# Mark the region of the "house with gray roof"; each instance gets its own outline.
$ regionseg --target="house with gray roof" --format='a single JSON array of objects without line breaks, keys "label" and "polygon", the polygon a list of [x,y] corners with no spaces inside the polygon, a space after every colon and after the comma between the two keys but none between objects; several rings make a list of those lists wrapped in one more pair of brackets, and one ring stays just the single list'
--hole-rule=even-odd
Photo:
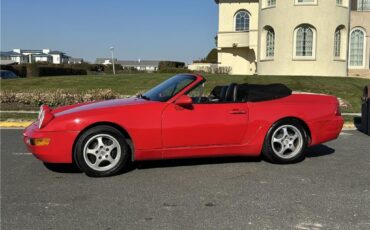
[{"label": "house with gray roof", "polygon": [[15,62],[19,64],[25,63],[29,63],[29,57],[26,55],[25,55],[11,51],[7,51],[9,52],[0,52],[0,60],[3,62],[8,61]]},{"label": "house with gray roof", "polygon": [[[121,65],[123,69],[135,69],[141,71],[149,71],[147,72],[157,71],[159,66],[160,61],[154,60],[140,60],[142,59],[136,60],[120,60],[114,59],[115,64],[117,65]],[[97,64],[110,65],[112,64],[112,59],[110,58],[97,58],[95,63]]]},{"label": "house with gray roof", "polygon": [[139,60],[141,59],[134,61],[129,60],[125,61],[118,61],[117,64],[119,64],[124,68],[128,68],[128,69],[132,68],[136,69],[140,71],[146,71],[150,72],[153,71],[157,71],[159,66],[160,61],[152,60]]},{"label": "house with gray roof", "polygon": [[68,64],[81,64],[85,61],[81,58],[74,58],[70,57],[68,60]]},{"label": "house with gray roof", "polygon": [[[112,64],[112,59],[110,58],[96,58],[95,64],[110,65]],[[114,62],[117,63],[117,59],[115,57]]]},{"label": "house with gray roof", "polygon": [[0,59],[3,60],[11,60],[17,62],[18,64],[29,63],[46,62],[56,64],[65,64],[69,63],[69,59],[71,59],[71,57],[67,56],[66,53],[59,51],[52,51],[49,49],[35,50],[17,49],[13,49],[13,51],[5,52],[1,52]]}]

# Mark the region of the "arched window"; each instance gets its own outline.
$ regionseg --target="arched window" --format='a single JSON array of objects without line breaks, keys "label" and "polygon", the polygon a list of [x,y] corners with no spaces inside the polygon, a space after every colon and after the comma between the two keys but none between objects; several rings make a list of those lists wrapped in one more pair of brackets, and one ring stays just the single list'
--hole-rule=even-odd
[{"label": "arched window", "polygon": [[240,11],[235,15],[235,30],[238,31],[249,31],[249,25],[250,17],[248,12],[244,10]]},{"label": "arched window", "polygon": [[314,55],[314,30],[311,26],[307,25],[299,26],[296,30],[296,44],[295,55],[298,57],[313,57]]},{"label": "arched window", "polygon": [[274,51],[275,39],[275,35],[274,31],[271,27],[266,29],[267,33],[266,34],[266,57],[274,57]]},{"label": "arched window", "polygon": [[341,37],[342,29],[341,27],[338,27],[335,32],[334,43],[334,56],[336,57],[340,57],[341,55],[341,39],[342,41]]},{"label": "arched window", "polygon": [[276,0],[267,0],[267,6],[275,6],[276,4]]},{"label": "arched window", "polygon": [[350,39],[350,66],[363,66],[364,64],[364,49],[365,41],[364,43],[365,37],[365,33],[362,29],[358,28],[356,28],[351,32]]},{"label": "arched window", "polygon": [[357,3],[357,10],[365,11],[370,10],[370,0],[358,0]]},{"label": "arched window", "polygon": [[318,1],[316,0],[299,0],[295,2],[298,2],[299,4],[306,3],[315,3]]}]

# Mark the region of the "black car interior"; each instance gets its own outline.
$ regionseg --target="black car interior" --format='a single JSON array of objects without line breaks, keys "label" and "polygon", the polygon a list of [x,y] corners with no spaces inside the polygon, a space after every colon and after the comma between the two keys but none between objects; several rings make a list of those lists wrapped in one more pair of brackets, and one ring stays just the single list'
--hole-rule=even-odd
[{"label": "black car interior", "polygon": [[282,84],[256,85],[258,84],[242,84],[232,83],[225,86],[217,86],[213,89],[208,97],[194,98],[192,99],[199,103],[229,103],[252,102],[257,102],[277,99],[286,97],[292,94],[292,90],[286,86]]}]

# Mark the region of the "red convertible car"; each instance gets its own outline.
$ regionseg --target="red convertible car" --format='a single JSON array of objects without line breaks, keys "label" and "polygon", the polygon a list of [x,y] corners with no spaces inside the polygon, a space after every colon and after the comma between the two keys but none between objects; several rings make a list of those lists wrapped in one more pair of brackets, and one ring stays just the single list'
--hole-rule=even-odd
[{"label": "red convertible car", "polygon": [[333,96],[309,94],[296,94],[284,85],[279,84],[267,85],[233,84],[215,87],[208,96],[204,95],[204,86],[206,79],[199,75],[182,74],[174,76],[147,92],[134,98],[113,100],[62,107],[53,110],[46,105],[42,106],[38,120],[24,130],[24,141],[28,148],[37,158],[46,163],[74,163],[89,176],[110,176],[116,174],[125,167],[129,161],[137,161],[182,158],[231,156],[258,156],[262,154],[270,161],[276,163],[294,163],[304,159],[306,147],[329,141],[337,138],[343,126],[338,100]]}]

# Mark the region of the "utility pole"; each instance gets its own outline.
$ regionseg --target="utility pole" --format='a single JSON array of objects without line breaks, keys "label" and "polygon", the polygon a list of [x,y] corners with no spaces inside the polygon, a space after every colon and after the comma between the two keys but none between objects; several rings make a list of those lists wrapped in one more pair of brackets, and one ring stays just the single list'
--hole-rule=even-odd
[{"label": "utility pole", "polygon": [[115,69],[114,54],[114,47],[113,46],[111,47],[110,48],[112,60],[113,70],[113,75],[115,75],[116,74]]}]

